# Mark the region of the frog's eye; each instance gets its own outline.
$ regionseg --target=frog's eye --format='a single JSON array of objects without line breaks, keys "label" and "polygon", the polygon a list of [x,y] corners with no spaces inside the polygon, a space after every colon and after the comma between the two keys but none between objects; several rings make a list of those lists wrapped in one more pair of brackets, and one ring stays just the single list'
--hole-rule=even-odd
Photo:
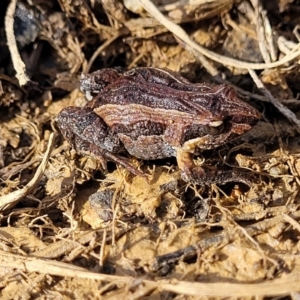
[{"label": "frog's eye", "polygon": [[223,123],[223,121],[221,120],[217,120],[219,121],[214,121],[209,123],[209,126],[212,127],[218,127],[222,125]]}]

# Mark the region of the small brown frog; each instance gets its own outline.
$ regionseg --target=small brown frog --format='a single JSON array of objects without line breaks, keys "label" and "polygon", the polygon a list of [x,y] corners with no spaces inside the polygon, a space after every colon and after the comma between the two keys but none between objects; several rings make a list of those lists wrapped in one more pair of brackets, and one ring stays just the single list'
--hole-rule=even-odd
[{"label": "small brown frog", "polygon": [[97,157],[105,170],[107,161],[112,161],[123,166],[134,174],[145,176],[142,172],[138,170],[121,154],[126,152],[140,159],[147,160],[160,159],[175,156],[184,180],[202,184],[214,182],[223,183],[230,181],[236,181],[247,182],[244,178],[235,173],[209,171],[194,164],[193,156],[198,154],[203,150],[215,148],[233,139],[249,130],[256,124],[260,117],[259,112],[255,109],[241,100],[233,88],[227,85],[194,84],[171,70],[145,67],[132,69],[128,71],[117,68],[102,69],[91,74],[82,75],[81,82],[81,88],[90,100],[84,108],[68,107],[62,110],[57,119],[58,125],[65,139],[80,153]]}]

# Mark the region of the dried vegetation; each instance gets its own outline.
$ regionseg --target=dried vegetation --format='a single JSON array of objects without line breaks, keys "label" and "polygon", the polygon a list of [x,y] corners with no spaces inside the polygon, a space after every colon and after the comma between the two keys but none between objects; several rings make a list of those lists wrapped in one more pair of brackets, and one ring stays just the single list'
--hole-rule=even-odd
[{"label": "dried vegetation", "polygon": [[[300,4],[298,0],[250,1],[171,1],[125,0],[75,1],[14,0],[1,2],[9,9],[2,11],[0,61],[0,166],[1,248],[0,253],[1,299],[161,299],[194,299],[204,295],[215,298],[240,297],[288,296],[297,300],[300,290],[300,211],[299,187],[300,183],[299,62],[300,55],[299,22]],[[256,127],[234,143],[203,153],[201,158],[211,165],[246,170],[258,178],[250,188],[241,184],[195,186],[180,182],[175,160],[144,162],[131,158],[149,177],[149,182],[140,177],[134,177],[125,170],[112,164],[106,175],[98,171],[99,163],[90,158],[78,156],[56,131],[55,118],[62,108],[71,105],[82,106],[86,102],[78,87],[79,73],[117,65],[126,67],[147,66],[168,68],[180,72],[193,82],[229,83],[235,86],[241,96],[262,112],[262,119]]]}]

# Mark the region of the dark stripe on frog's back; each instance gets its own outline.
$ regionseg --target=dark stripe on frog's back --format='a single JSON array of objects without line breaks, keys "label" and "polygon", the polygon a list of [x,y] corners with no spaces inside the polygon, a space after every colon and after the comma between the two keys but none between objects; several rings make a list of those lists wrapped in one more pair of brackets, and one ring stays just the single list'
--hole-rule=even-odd
[{"label": "dark stripe on frog's back", "polygon": [[254,125],[260,117],[259,113],[252,107],[240,99],[234,88],[228,85],[223,84],[219,85],[212,85],[204,83],[192,83],[177,73],[167,69],[151,68],[145,68],[141,67],[125,72],[124,75],[142,84],[143,82],[160,88],[162,94],[174,94],[173,101],[177,101],[187,109],[180,110],[196,115],[201,113],[205,110],[210,112],[214,116],[213,120],[221,120],[229,116],[233,116],[238,123],[248,122]]},{"label": "dark stripe on frog's back", "polygon": [[[210,108],[221,104],[216,97],[216,93],[211,93],[207,92],[203,93],[198,93],[187,91],[181,91],[173,88],[158,84],[145,84],[125,79],[121,79],[107,87],[90,103],[90,106],[94,108],[107,104],[123,105],[138,104],[153,108],[158,108],[174,110],[188,113],[192,115],[210,115]],[[215,119],[219,119],[217,116],[217,112],[214,108],[215,114]]]},{"label": "dark stripe on frog's back", "polygon": [[135,80],[141,81],[142,80],[151,84],[157,84],[170,87],[177,90],[193,92],[201,93],[205,92],[209,92],[211,89],[211,85],[204,83],[193,84],[188,80],[179,74],[168,69],[164,69],[147,67],[139,67],[141,68],[136,68],[128,71],[124,73],[124,76],[129,77]]}]

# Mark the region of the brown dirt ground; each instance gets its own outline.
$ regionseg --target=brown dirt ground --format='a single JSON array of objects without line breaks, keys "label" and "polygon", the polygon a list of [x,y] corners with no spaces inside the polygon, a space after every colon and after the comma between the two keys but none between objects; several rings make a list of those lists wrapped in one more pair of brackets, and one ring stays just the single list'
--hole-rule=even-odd
[{"label": "brown dirt ground", "polygon": [[[0,251],[1,299],[121,299],[174,299],[279,297],[298,299],[300,290],[300,201],[299,196],[300,156],[299,135],[300,101],[299,52],[299,27],[300,0],[250,1],[153,1],[162,14],[172,21],[173,30],[164,26],[150,10],[148,14],[138,0],[65,1],[17,0],[13,34],[3,23],[9,1],[2,1],[0,40],[0,218]],[[251,187],[238,183],[202,186],[182,182],[175,159],[142,162],[130,156],[130,162],[148,174],[148,179],[132,175],[122,167],[110,164],[106,175],[99,171],[99,162],[75,153],[57,130],[55,119],[62,108],[72,105],[82,106],[87,102],[78,87],[80,74],[111,66],[133,67],[142,66],[169,68],[180,73],[193,82],[228,83],[236,87],[242,98],[262,112],[261,121],[251,130],[233,143],[202,153],[200,159],[221,169],[245,170],[255,178]],[[20,87],[21,77],[14,72],[22,59],[32,82]],[[181,37],[177,25],[186,31],[190,39],[214,54],[210,58]],[[17,39],[20,59],[7,48],[6,34]],[[52,132],[56,132],[49,157],[45,156]]]}]

